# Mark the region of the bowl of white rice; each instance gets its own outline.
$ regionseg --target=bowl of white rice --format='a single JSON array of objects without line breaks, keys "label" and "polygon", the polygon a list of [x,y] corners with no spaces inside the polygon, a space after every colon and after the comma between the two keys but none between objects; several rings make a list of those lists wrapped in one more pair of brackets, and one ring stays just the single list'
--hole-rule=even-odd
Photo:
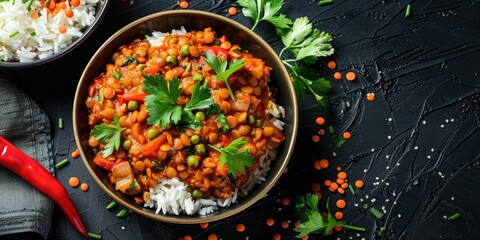
[{"label": "bowl of white rice", "polygon": [[[149,15],[132,22],[115,33],[95,52],[84,70],[77,87],[73,108],[73,127],[76,142],[85,166],[93,178],[105,192],[118,203],[136,213],[159,221],[183,224],[193,224],[220,220],[241,212],[263,198],[281,177],[285,170],[292,154],[296,139],[298,126],[298,108],[294,91],[289,74],[278,55],[263,38],[238,22],[220,15],[203,11],[193,10],[170,10]],[[233,190],[230,197],[221,199],[210,197],[194,197],[189,186],[176,177],[168,177],[157,179],[156,184],[147,190],[149,197],[140,203],[136,199],[117,190],[115,186],[111,181],[112,174],[94,162],[94,158],[99,155],[90,146],[89,142],[91,130],[88,119],[91,112],[86,105],[87,99],[91,98],[92,82],[104,72],[107,66],[112,66],[112,57],[122,45],[128,44],[137,39],[142,39],[154,45],[156,40],[161,39],[169,34],[179,34],[207,28],[213,29],[218,36],[226,36],[232,44],[237,44],[244,50],[261,59],[270,67],[270,82],[275,88],[275,102],[268,107],[268,115],[271,121],[277,128],[281,129],[285,137],[283,141],[273,149],[268,149],[265,154],[257,159],[258,167],[252,170],[245,184]],[[126,64],[123,70],[129,70]]]},{"label": "bowl of white rice", "polygon": [[109,0],[22,0],[6,0],[0,2],[0,68],[5,68],[16,69],[34,67],[57,59],[79,46],[95,29],[107,11]]}]

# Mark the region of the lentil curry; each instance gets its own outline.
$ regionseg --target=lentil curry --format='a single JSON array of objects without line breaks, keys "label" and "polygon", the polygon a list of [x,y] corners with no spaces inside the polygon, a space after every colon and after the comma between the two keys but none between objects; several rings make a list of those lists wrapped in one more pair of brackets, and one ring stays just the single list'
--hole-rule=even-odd
[{"label": "lentil curry", "polygon": [[163,179],[177,178],[188,186],[193,198],[230,198],[235,189],[242,187],[259,163],[259,158],[267,153],[267,149],[275,149],[285,138],[280,127],[270,120],[268,110],[274,103],[275,89],[269,85],[270,67],[247,51],[242,50],[240,46],[229,42],[226,36],[218,36],[210,27],[201,30],[166,35],[156,43],[141,38],[118,48],[104,72],[94,79],[89,88],[88,97],[85,103],[89,110],[88,122],[92,129],[88,143],[95,153],[93,162],[107,171],[111,182],[122,193],[133,197],[138,204],[148,201],[150,188],[154,187]]}]

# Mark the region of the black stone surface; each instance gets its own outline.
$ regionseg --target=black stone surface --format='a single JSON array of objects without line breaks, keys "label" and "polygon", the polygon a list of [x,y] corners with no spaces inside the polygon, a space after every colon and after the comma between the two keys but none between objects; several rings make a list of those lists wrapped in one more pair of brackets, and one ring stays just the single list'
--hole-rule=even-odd
[{"label": "black stone surface", "polygon": [[[293,213],[293,201],[297,195],[311,192],[311,183],[321,183],[322,207],[328,197],[331,203],[340,198],[346,199],[345,219],[348,223],[366,228],[366,232],[344,231],[325,237],[311,235],[310,239],[480,239],[477,233],[480,226],[479,190],[480,178],[480,101],[480,0],[428,0],[411,1],[411,17],[404,18],[407,1],[393,0],[335,0],[332,4],[319,6],[313,1],[287,1],[282,11],[292,19],[307,15],[317,27],[332,34],[335,55],[323,60],[316,66],[333,85],[329,98],[331,105],[326,109],[320,109],[309,96],[300,106],[300,126],[298,140],[287,171],[266,197],[246,210],[225,220],[211,223],[206,230],[197,225],[178,225],[159,222],[134,214],[122,219],[115,217],[121,206],[109,211],[104,208],[111,199],[100,189],[89,175],[80,159],[71,159],[70,154],[76,147],[72,132],[71,112],[76,85],[85,65],[96,50],[111,34],[137,18],[159,11],[178,8],[176,0],[138,0],[127,2],[114,0],[98,30],[77,49],[51,64],[32,69],[9,71],[15,81],[45,109],[55,127],[58,118],[64,119],[64,129],[53,128],[55,161],[70,158],[70,164],[56,173],[57,178],[63,182],[79,210],[89,232],[100,234],[105,239],[178,239],[187,234],[196,239],[207,239],[209,234],[215,233],[222,239],[271,239],[275,233],[280,233],[283,239],[294,239],[295,233],[292,228],[297,218]],[[351,183],[360,178],[366,183],[354,196],[347,190],[344,196],[329,192],[323,184],[325,179],[335,180],[338,166],[347,172]],[[57,209],[49,239],[82,239]],[[228,7],[236,5],[235,1],[217,0],[190,0],[190,9],[204,10],[226,16]],[[339,133],[350,131],[353,137],[339,148],[332,145],[327,134],[316,144],[310,138],[322,128],[326,130],[330,125]],[[255,30],[278,51],[282,48],[282,43],[269,23],[262,23]],[[90,189],[86,192],[67,186],[68,178],[73,175],[90,184]],[[332,79],[334,71],[357,73],[357,79],[352,82]],[[319,171],[313,168],[313,161],[323,158],[330,159],[330,168]],[[364,207],[365,203],[383,212],[385,216],[379,221]],[[233,19],[251,28],[253,22],[240,12]],[[337,61],[337,68],[331,71],[325,67],[328,60]],[[324,126],[317,125],[314,119],[321,115],[327,120]],[[444,218],[458,212],[463,216],[450,222]],[[285,206],[277,201],[285,197],[291,198],[292,204]],[[241,233],[235,230],[237,223],[244,223],[247,229]],[[375,93],[375,102],[366,101],[366,93]],[[270,227],[265,224],[267,218],[275,218],[275,225]],[[375,231],[382,227],[386,228],[382,236],[375,235]],[[283,220],[291,223],[287,229],[281,227]]]}]

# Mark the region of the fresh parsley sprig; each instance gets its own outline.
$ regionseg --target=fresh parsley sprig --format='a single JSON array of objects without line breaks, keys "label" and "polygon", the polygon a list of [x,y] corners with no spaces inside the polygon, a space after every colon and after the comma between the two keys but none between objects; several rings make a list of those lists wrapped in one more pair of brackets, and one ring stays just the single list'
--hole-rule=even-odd
[{"label": "fresh parsley sprig", "polygon": [[[314,64],[319,58],[329,56],[334,53],[334,49],[331,44],[332,36],[329,34],[314,27],[307,17],[299,17],[293,22],[284,15],[279,12],[284,3],[280,0],[238,0],[239,5],[243,7],[243,11],[245,16],[253,18],[255,22],[254,28],[258,22],[260,13],[274,9],[276,13],[271,16],[281,15],[283,19],[289,19],[282,25],[271,23],[276,26],[276,34],[281,37],[284,47],[279,54],[283,62],[290,70],[290,74],[292,78],[296,94],[299,102],[303,101],[307,92],[313,95],[319,106],[324,107],[328,105],[327,93],[331,90],[331,86],[330,82],[318,76],[318,74],[311,74],[313,71],[307,67],[303,66],[302,63],[308,65]],[[288,50],[292,57],[284,57],[284,53]]]},{"label": "fresh parsley sprig", "polygon": [[108,125],[103,123],[95,126],[93,130],[91,131],[91,135],[98,139],[102,143],[107,143],[102,153],[103,157],[105,158],[112,155],[113,151],[119,149],[121,140],[121,132],[125,130],[125,128],[120,127],[120,123],[117,115],[115,114],[113,121],[112,120],[112,125]]},{"label": "fresh parsley sprig", "polygon": [[206,87],[207,81],[202,86],[199,81],[195,84],[191,97],[182,110],[182,106],[177,104],[177,101],[183,89],[180,86],[180,80],[175,77],[168,83],[161,75],[144,75],[145,80],[143,89],[151,95],[146,96],[145,100],[149,114],[147,119],[147,123],[156,126],[160,125],[163,128],[167,128],[171,123],[178,124],[180,121],[185,126],[192,128],[200,127],[200,124],[193,116],[192,110],[207,109],[214,103],[211,97],[211,91]]},{"label": "fresh parsley sprig", "polygon": [[215,74],[216,79],[224,82],[229,92],[231,98],[235,101],[235,97],[228,81],[228,78],[235,72],[244,66],[245,66],[245,60],[243,59],[236,60],[230,63],[225,59],[218,57],[214,54],[209,52],[204,52],[204,56],[206,57],[204,61],[215,71],[216,75]]},{"label": "fresh parsley sprig", "polygon": [[327,201],[327,217],[323,217],[320,212],[318,206],[319,199],[315,194],[307,193],[305,197],[301,196],[297,197],[295,208],[295,212],[300,218],[300,222],[298,226],[293,230],[300,233],[295,237],[301,238],[311,233],[316,234],[320,234],[327,235],[331,234],[333,230],[336,226],[340,226],[343,228],[350,229],[358,231],[365,231],[365,228],[348,225],[343,221],[337,221],[333,215],[330,212],[328,200]]},{"label": "fresh parsley sprig", "polygon": [[243,140],[243,137],[234,140],[227,146],[222,148],[218,148],[212,145],[208,145],[217,151],[221,153],[220,166],[226,165],[229,173],[229,177],[235,179],[238,172],[244,174],[246,170],[244,169],[247,167],[251,167],[255,162],[255,158],[248,153],[248,148],[241,152],[237,151],[249,142]]},{"label": "fresh parsley sprig", "polygon": [[279,11],[284,4],[284,0],[238,0],[238,4],[243,7],[243,14],[247,17],[251,17],[254,21],[254,26],[250,29],[254,30],[258,24],[262,21],[268,21],[274,25],[278,28],[285,28],[292,24],[292,21]]}]

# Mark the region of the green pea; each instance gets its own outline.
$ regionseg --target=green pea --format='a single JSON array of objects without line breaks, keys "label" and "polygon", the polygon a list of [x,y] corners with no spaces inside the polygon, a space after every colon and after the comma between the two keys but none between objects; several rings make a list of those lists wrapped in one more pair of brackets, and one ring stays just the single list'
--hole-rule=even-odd
[{"label": "green pea", "polygon": [[136,70],[141,71],[147,66],[144,64],[138,64],[136,68]]},{"label": "green pea", "polygon": [[255,122],[255,126],[257,127],[261,127],[263,125],[263,121],[260,119],[256,119]]},{"label": "green pea", "polygon": [[195,168],[198,166],[199,161],[197,156],[195,155],[189,155],[187,158],[187,166]]},{"label": "green pea", "polygon": [[202,156],[206,154],[206,149],[204,144],[202,143],[198,143],[200,144],[195,145],[195,151],[198,155]]},{"label": "green pea", "polygon": [[128,139],[123,142],[123,147],[125,150],[129,150],[129,149],[131,146],[131,140]]},{"label": "green pea", "polygon": [[192,144],[198,144],[200,141],[200,136],[198,135],[192,135],[190,138],[190,140]]},{"label": "green pea", "polygon": [[251,125],[255,123],[255,119],[253,115],[248,115],[247,120],[248,118],[248,123],[251,124]]},{"label": "green pea", "polygon": [[203,121],[205,118],[205,113],[202,111],[198,111],[197,113],[196,111],[195,118],[197,121]]},{"label": "green pea", "polygon": [[113,74],[113,77],[116,79],[120,79],[121,77],[121,73],[117,71],[116,70]]},{"label": "green pea", "polygon": [[150,128],[147,132],[147,138],[151,140],[157,137],[160,133],[157,129],[153,128]]},{"label": "green pea", "polygon": [[179,42],[178,38],[177,38],[173,37],[175,38],[171,38],[169,42],[170,45],[177,44]]},{"label": "green pea", "polygon": [[168,57],[167,55],[166,61],[168,65],[173,66],[177,65],[177,58],[174,56],[169,55]]},{"label": "green pea", "polygon": [[219,46],[221,43],[219,39],[214,39],[213,43],[212,44],[216,46]]},{"label": "green pea", "polygon": [[193,81],[198,82],[203,80],[203,75],[198,73],[194,73],[196,74],[193,74],[192,79]]},{"label": "green pea", "polygon": [[187,43],[186,45],[183,45],[180,50],[180,56],[185,57],[187,57],[190,53],[190,47]]},{"label": "green pea", "polygon": [[138,106],[138,102],[135,100],[130,100],[127,105],[128,110],[133,111],[137,110]]},{"label": "green pea", "polygon": [[201,190],[195,189],[194,189],[192,193],[192,196],[195,198],[199,198],[203,196],[203,192],[199,191]]}]

